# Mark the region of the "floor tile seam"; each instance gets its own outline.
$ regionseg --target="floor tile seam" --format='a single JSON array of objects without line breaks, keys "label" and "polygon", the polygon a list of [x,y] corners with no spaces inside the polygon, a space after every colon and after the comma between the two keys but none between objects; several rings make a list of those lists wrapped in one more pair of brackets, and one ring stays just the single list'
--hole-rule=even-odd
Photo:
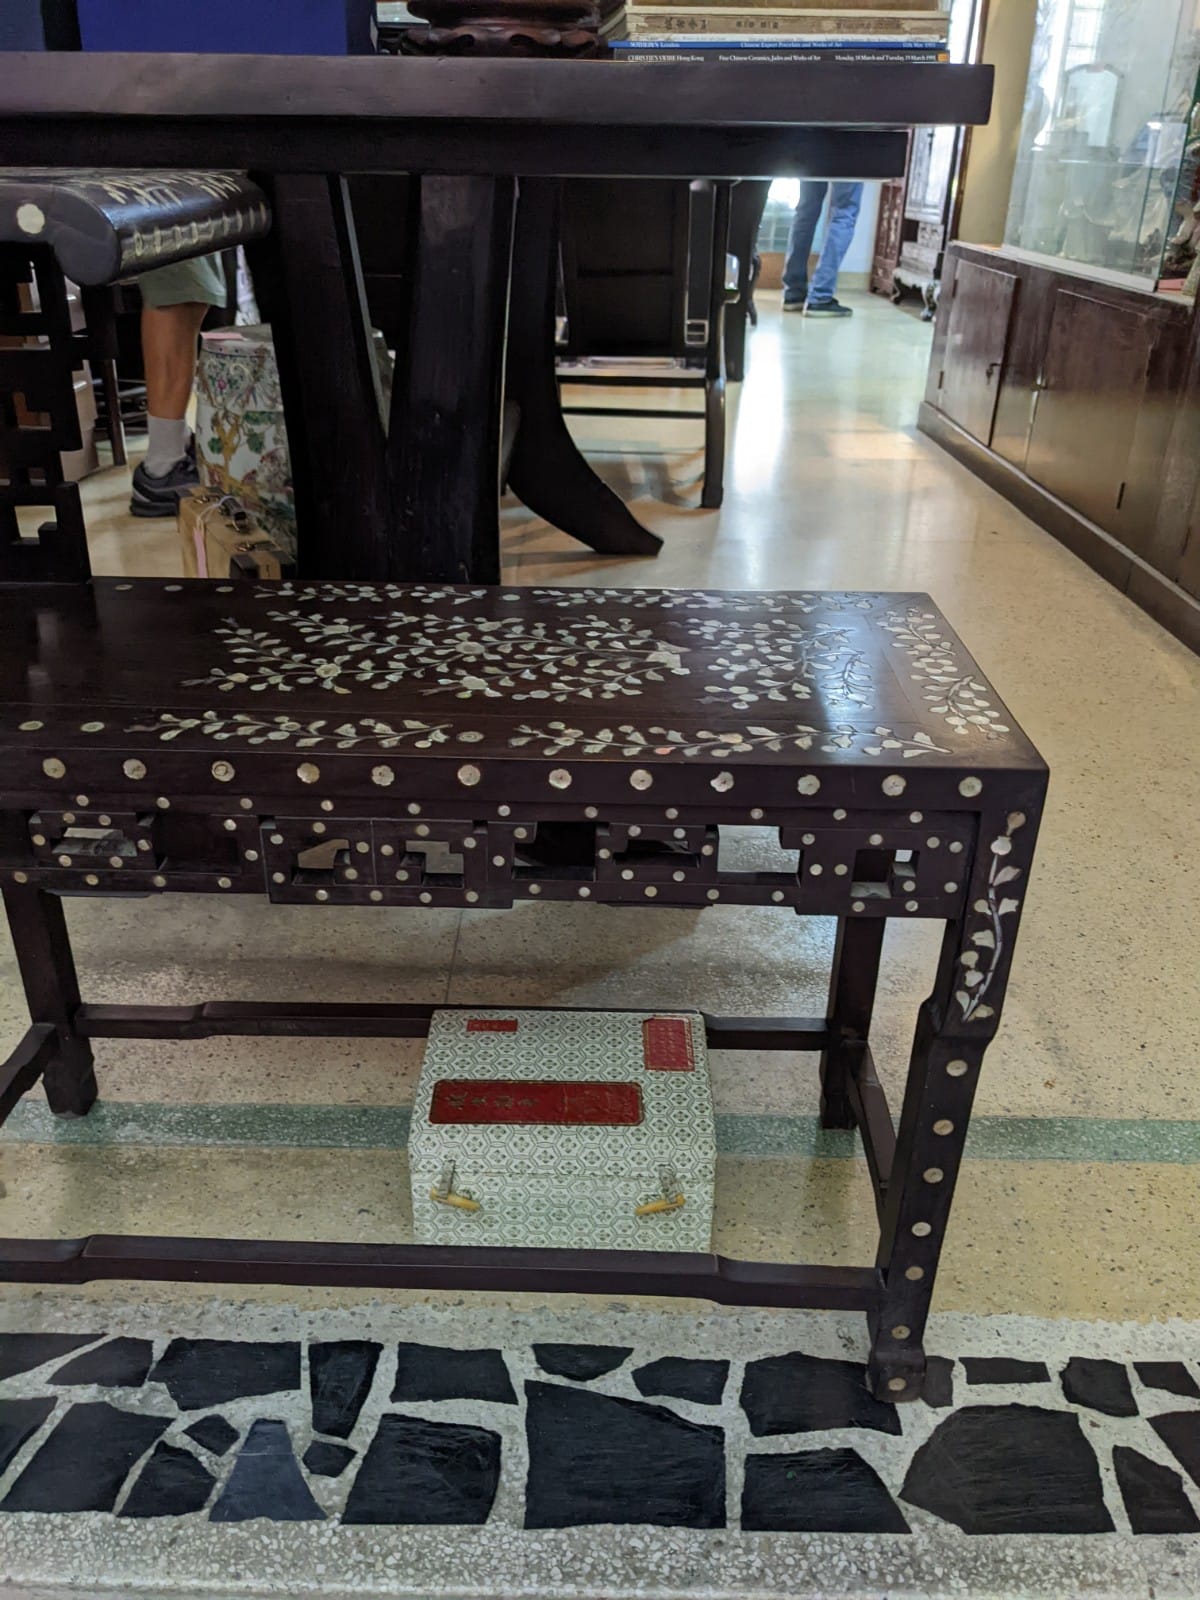
[{"label": "floor tile seam", "polygon": [[[29,1145],[64,1147],[146,1146],[216,1148],[390,1149],[407,1141],[411,1119],[409,1103],[349,1106],[293,1102],[242,1102],[183,1104],[146,1101],[102,1101],[88,1119],[59,1123],[35,1100],[20,1103],[0,1131],[0,1144],[10,1147]],[[972,1161],[1051,1162],[1191,1167],[1200,1164],[1200,1120],[980,1116],[973,1119],[965,1157]],[[723,1112],[716,1116],[718,1150],[722,1156],[745,1159],[851,1159],[860,1153],[856,1134],[821,1129],[815,1117]]]}]

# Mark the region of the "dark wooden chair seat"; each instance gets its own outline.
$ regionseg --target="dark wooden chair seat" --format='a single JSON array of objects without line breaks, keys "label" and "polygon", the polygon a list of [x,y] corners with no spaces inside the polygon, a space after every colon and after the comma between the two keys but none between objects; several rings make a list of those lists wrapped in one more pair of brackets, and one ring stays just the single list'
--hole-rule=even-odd
[{"label": "dark wooden chair seat", "polygon": [[0,243],[50,246],[63,273],[80,286],[107,285],[161,266],[234,247],[265,235],[271,226],[270,208],[261,190],[243,174],[231,172],[181,171],[84,171],[44,168],[40,169],[0,169]]},{"label": "dark wooden chair seat", "polygon": [[[0,1278],[76,1281],[107,1275],[696,1295],[730,1303],[856,1307],[873,1316],[872,1383],[887,1398],[914,1398],[923,1377],[922,1333],[979,1066],[997,1026],[1046,783],[1045,766],[926,595],[475,588],[102,580],[92,586],[38,585],[0,589],[0,878],[33,1025],[0,1071],[0,1120],[39,1078],[56,1113],[85,1115],[96,1098],[92,1038],[194,1039],[218,1034],[423,1036],[434,1006],[215,1002],[171,1007],[91,1005],[79,995],[59,895],[243,894],[306,906],[503,908],[556,901],[652,908],[754,907],[840,919],[827,1017],[706,1018],[712,1046],[819,1052],[824,1126],[859,1129],[881,1219],[878,1260],[861,1268],[734,1262],[708,1256],[165,1239],[0,1240]],[[921,1008],[898,1133],[873,1067],[868,1030],[888,918],[937,918],[947,925],[930,1000]],[[751,824],[776,832],[778,861],[748,870],[722,857],[722,833]]]}]

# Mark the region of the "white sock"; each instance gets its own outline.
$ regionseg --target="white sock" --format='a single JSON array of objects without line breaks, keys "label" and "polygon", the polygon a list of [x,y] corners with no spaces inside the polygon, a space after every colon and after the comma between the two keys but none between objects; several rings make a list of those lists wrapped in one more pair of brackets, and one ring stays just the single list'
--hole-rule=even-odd
[{"label": "white sock", "polygon": [[154,478],[165,476],[185,456],[189,439],[189,430],[186,418],[174,419],[164,419],[149,415],[148,420],[148,447],[144,462],[145,471]]}]

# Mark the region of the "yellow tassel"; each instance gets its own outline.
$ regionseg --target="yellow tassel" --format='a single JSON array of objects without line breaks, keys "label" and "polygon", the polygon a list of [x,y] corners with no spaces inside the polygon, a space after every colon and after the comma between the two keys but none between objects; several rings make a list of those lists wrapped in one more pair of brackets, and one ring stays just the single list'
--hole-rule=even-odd
[{"label": "yellow tassel", "polygon": [[666,1196],[635,1208],[635,1216],[642,1217],[672,1212],[681,1209],[685,1203],[685,1195],[680,1192],[672,1197]]},{"label": "yellow tassel", "polygon": [[482,1207],[479,1202],[466,1196],[452,1192],[442,1193],[435,1189],[430,1189],[430,1197],[434,1202],[470,1212],[478,1212]]}]

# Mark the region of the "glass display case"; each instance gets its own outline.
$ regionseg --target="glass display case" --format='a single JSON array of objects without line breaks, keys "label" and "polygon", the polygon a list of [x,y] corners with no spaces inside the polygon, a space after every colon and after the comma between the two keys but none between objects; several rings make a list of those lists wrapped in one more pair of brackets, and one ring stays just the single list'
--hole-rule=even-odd
[{"label": "glass display case", "polygon": [[1194,290],[1189,278],[1196,253],[1197,154],[1200,149],[1200,116],[1197,112],[1197,74],[1200,67],[1200,8],[1195,0],[1038,0],[1036,27],[1005,237],[1006,245],[1133,279],[1141,286]]}]

